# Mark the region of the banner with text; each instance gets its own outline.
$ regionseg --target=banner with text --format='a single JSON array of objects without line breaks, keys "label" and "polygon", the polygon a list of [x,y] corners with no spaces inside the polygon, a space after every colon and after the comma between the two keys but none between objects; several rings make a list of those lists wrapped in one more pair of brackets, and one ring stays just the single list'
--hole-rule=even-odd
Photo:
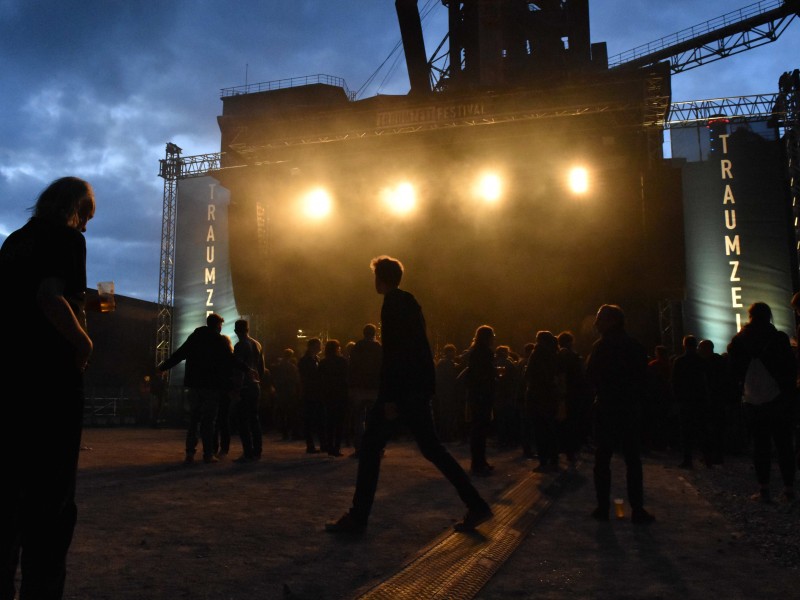
[{"label": "banner with text", "polygon": [[[229,254],[228,208],[231,194],[212,177],[207,176],[179,180],[177,187],[174,280],[174,303],[172,325],[172,350],[177,349],[196,328],[205,325],[208,314],[215,312],[224,317],[223,333],[235,340],[233,330],[234,322],[238,317],[232,284]],[[180,386],[183,381],[183,363],[173,369],[171,380]]]},{"label": "banner with text", "polygon": [[791,211],[788,207],[780,142],[775,129],[762,122],[731,123],[722,118],[710,121],[708,125],[671,129],[672,157],[687,159],[682,169],[686,268],[686,294],[683,305],[684,333],[713,341],[717,352],[724,352],[731,338],[748,320],[747,309],[754,301],[766,302],[772,308],[774,325],[791,336],[794,332],[794,315],[788,305],[792,295],[792,242]]}]

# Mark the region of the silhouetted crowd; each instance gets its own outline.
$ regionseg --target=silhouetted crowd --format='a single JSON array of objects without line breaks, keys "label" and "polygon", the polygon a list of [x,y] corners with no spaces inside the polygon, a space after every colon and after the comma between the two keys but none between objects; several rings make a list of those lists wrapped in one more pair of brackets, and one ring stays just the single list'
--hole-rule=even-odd
[{"label": "silhouetted crowd", "polygon": [[[541,331],[517,353],[507,345],[493,346],[489,357],[492,376],[488,418],[483,435],[500,451],[519,449],[524,458],[539,459],[538,471],[556,470],[561,455],[572,465],[581,450],[591,450],[594,389],[586,377],[586,358],[573,350],[573,333]],[[306,350],[299,358],[289,347],[269,363],[260,412],[264,430],[275,430],[282,440],[304,440],[308,453],[326,453],[334,457],[343,456],[342,448],[352,448],[350,456],[357,458],[366,412],[377,396],[381,351],[374,324],[366,325],[364,339],[342,346],[338,340],[307,339]],[[686,335],[680,352],[672,354],[666,346],[657,345],[648,356],[645,394],[640,421],[642,452],[674,451],[680,453],[679,467],[690,469],[700,464],[710,467],[724,463],[724,456],[744,452],[752,443],[744,412],[741,386],[731,367],[728,351],[717,353],[713,341]],[[470,398],[469,362],[473,347],[460,350],[449,342],[441,347],[435,358],[436,392],[431,406],[437,433],[443,442],[471,443],[475,420],[479,418],[476,401]],[[487,463],[472,466],[472,475],[488,475]]]}]

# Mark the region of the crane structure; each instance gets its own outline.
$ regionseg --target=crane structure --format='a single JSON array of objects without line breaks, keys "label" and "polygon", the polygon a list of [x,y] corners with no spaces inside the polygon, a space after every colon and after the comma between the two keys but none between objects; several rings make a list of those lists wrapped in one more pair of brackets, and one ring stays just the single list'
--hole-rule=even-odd
[{"label": "crane structure", "polygon": [[[178,146],[169,143],[158,174],[164,179],[163,215],[159,285],[156,363],[167,357],[171,351],[177,180],[251,165],[276,165],[284,161],[284,154],[312,145],[423,133],[439,128],[455,129],[593,114],[626,114],[633,110],[620,95],[608,101],[599,93],[590,101],[589,86],[604,86],[604,73],[619,75],[647,71],[644,95],[635,101],[642,110],[640,127],[653,157],[659,156],[664,129],[701,122],[718,113],[733,119],[771,118],[781,128],[786,145],[787,167],[796,223],[800,222],[799,190],[800,179],[797,71],[782,77],[778,94],[671,103],[668,77],[776,40],[800,12],[800,0],[764,0],[609,58],[605,42],[591,43],[589,31],[589,0],[540,0],[535,3],[519,0],[441,0],[448,11],[449,31],[428,60],[416,0],[395,0],[410,82],[409,99],[446,95],[491,94],[510,98],[527,90],[552,90],[559,85],[589,82],[586,101],[574,101],[577,96],[532,108],[521,103],[508,102],[505,110],[451,120],[375,124],[322,133],[286,128],[277,135],[237,139],[240,129],[235,126],[222,127],[223,146],[234,151],[183,157]],[[320,82],[341,87],[344,102],[354,102],[355,96],[339,78],[318,75],[306,77],[222,90],[222,100],[239,99],[246,95]],[[667,330],[674,328],[674,320],[665,306],[659,315]],[[798,254],[800,250],[800,228],[796,228]]]}]

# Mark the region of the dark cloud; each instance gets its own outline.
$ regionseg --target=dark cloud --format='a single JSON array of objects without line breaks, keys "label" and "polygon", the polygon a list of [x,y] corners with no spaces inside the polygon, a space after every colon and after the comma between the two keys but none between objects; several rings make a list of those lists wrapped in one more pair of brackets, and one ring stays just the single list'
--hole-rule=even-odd
[{"label": "dark cloud", "polygon": [[[179,144],[187,156],[219,151],[219,130],[215,118],[221,113],[220,88],[320,73],[343,77],[351,90],[361,90],[360,98],[382,93],[406,93],[408,85],[402,50],[386,61],[401,39],[393,0],[338,0],[332,3],[315,0],[179,0],[168,3],[154,0],[6,0],[0,3],[0,54],[3,74],[0,101],[0,238],[24,223],[39,191],[57,177],[72,173],[92,181],[98,195],[98,213],[88,229],[90,286],[98,280],[115,279],[119,293],[149,300],[157,300],[163,182],[158,176],[158,159],[163,158],[166,141]],[[637,0],[592,0],[592,41],[606,41],[612,55],[734,10],[726,0],[679,0],[659,6]],[[774,92],[781,72],[795,68],[800,43],[793,23],[778,42],[677,76],[673,80],[674,99],[682,100]],[[439,0],[418,0],[423,13],[431,12],[424,22],[429,55],[443,38],[447,15]]]}]

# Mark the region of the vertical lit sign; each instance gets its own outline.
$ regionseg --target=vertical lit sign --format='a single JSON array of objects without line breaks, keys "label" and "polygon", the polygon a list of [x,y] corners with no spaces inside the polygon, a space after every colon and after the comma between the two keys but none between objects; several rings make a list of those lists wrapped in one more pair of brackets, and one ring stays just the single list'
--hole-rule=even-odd
[{"label": "vertical lit sign", "polygon": [[[232,337],[234,323],[238,316],[232,285],[229,252],[228,210],[231,194],[212,177],[198,177],[179,180],[177,193],[174,279],[174,303],[172,325],[172,351],[178,348],[195,328],[205,325],[207,315],[215,311],[225,319],[223,333]],[[180,373],[173,372],[174,381],[182,382],[182,364]]]},{"label": "vertical lit sign", "polygon": [[688,160],[682,169],[686,272],[686,294],[683,308],[685,333],[712,340],[717,350],[723,353],[732,336],[748,321],[747,309],[752,302],[763,301],[772,307],[775,326],[791,335],[794,328],[792,311],[787,307],[792,293],[791,261],[792,249],[790,215],[786,202],[783,164],[779,142],[774,130],[761,123],[729,124],[726,118],[710,121],[708,126],[672,129],[673,157]]}]

